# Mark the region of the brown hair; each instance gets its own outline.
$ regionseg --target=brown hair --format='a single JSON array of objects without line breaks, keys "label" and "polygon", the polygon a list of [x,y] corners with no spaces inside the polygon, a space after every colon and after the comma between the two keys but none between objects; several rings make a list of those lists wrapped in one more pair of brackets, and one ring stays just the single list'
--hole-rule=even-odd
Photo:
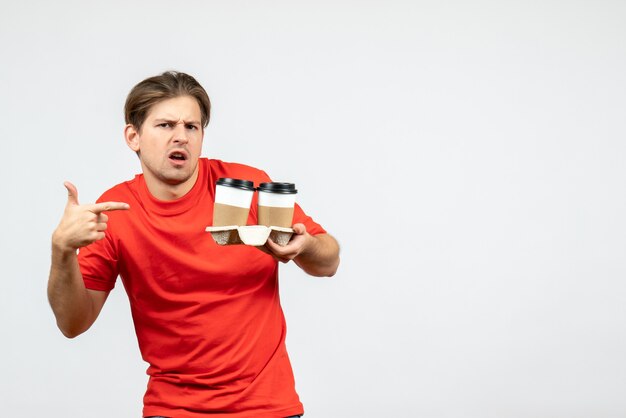
[{"label": "brown hair", "polygon": [[191,76],[181,72],[171,71],[167,71],[159,75],[148,78],[135,85],[128,95],[126,101],[124,109],[126,123],[134,126],[137,130],[141,130],[143,124],[151,107],[161,101],[182,96],[190,96],[196,99],[199,105],[201,113],[201,123],[204,128],[209,124],[211,103],[208,95],[202,86]]}]

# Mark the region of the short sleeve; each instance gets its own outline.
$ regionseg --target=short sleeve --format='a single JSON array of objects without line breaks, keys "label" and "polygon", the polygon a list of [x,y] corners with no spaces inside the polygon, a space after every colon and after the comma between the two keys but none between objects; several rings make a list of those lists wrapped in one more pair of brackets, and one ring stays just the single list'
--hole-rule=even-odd
[{"label": "short sleeve", "polygon": [[113,243],[113,239],[108,229],[105,233],[105,238],[80,249],[78,256],[78,261],[85,285],[87,289],[103,291],[109,291],[113,289],[118,275],[118,258]]},{"label": "short sleeve", "polygon": [[302,210],[302,208],[296,203],[294,210],[293,224],[300,223],[304,224],[308,233],[312,235],[324,234],[326,231],[321,225],[316,222]]}]

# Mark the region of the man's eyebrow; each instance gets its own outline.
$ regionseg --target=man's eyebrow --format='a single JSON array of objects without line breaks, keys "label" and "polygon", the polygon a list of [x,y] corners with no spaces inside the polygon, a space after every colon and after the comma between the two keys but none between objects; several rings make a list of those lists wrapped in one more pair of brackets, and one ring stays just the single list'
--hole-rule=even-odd
[{"label": "man's eyebrow", "polygon": [[[158,118],[153,121],[156,123],[161,123],[165,122],[166,123],[170,123],[175,124],[179,122],[179,120],[175,120],[166,118]],[[186,121],[184,120],[182,121],[186,124],[195,124],[200,125],[200,122],[198,121]]]}]

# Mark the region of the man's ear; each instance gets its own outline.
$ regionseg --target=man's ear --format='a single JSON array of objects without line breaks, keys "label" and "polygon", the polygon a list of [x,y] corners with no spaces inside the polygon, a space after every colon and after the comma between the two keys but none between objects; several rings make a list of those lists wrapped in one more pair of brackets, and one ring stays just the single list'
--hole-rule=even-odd
[{"label": "man's ear", "polygon": [[136,129],[132,124],[127,124],[124,129],[124,134],[127,145],[135,152],[139,152],[140,149],[139,144],[139,133]]}]

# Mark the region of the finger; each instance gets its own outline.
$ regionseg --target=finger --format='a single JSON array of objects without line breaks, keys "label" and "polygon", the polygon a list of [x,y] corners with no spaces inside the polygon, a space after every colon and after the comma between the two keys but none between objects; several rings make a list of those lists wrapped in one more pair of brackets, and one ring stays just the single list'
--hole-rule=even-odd
[{"label": "finger", "polygon": [[266,247],[265,252],[266,252],[270,255],[277,261],[281,262],[282,263],[286,263],[291,260],[290,259],[275,253]]},{"label": "finger", "polygon": [[127,210],[131,207],[127,203],[121,202],[103,202],[101,203],[95,204],[88,206],[88,210],[99,215],[101,212],[108,211],[123,210]]},{"label": "finger", "polygon": [[285,263],[293,259],[298,253],[292,248],[287,248],[287,246],[281,246],[269,239],[266,243],[266,248],[268,248],[274,257],[279,261]]},{"label": "finger", "polygon": [[64,184],[64,185],[68,192],[68,196],[67,205],[77,205],[79,204],[78,199],[78,193],[76,188],[71,182],[67,181]]},{"label": "finger", "polygon": [[269,247],[272,251],[281,255],[287,255],[291,253],[297,252],[297,244],[293,238],[288,242],[284,245],[281,245],[268,238],[267,242]]},{"label": "finger", "polygon": [[106,236],[104,232],[98,231],[100,232],[95,232],[93,242],[106,238],[104,237]]},{"label": "finger", "polygon": [[302,235],[306,233],[306,227],[305,225],[301,223],[297,223],[292,226],[292,228],[297,235]]},{"label": "finger", "polygon": [[274,258],[278,261],[282,263],[288,263],[290,260],[291,262],[291,257],[282,255],[274,254]]},{"label": "finger", "polygon": [[100,232],[104,232],[107,228],[107,224],[101,222],[96,224],[96,231]]},{"label": "finger", "polygon": [[272,240],[269,237],[266,242],[266,245],[272,253],[277,254],[281,254],[283,251],[283,247],[282,247],[277,244]]},{"label": "finger", "polygon": [[96,222],[102,223],[106,223],[108,220],[109,219],[107,215],[103,213],[98,213],[100,214],[97,214]]}]

